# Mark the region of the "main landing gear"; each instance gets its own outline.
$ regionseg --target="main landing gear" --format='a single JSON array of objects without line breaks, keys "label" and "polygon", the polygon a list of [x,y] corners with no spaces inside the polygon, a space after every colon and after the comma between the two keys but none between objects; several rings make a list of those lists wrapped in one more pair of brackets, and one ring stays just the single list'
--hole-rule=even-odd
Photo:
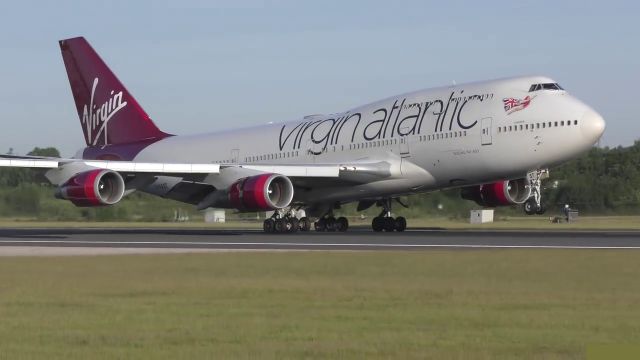
[{"label": "main landing gear", "polygon": [[383,211],[377,217],[373,218],[372,223],[372,229],[376,232],[386,231],[387,232],[391,232],[395,231],[402,232],[406,230],[407,224],[406,219],[403,217],[392,218],[391,214],[391,199],[384,199],[382,202]]},{"label": "main landing gear", "polygon": [[263,231],[266,233],[294,233],[300,231],[310,231],[311,227],[311,220],[307,217],[303,217],[299,219],[295,217],[292,211],[285,211],[281,210],[279,211],[275,211],[274,214],[263,222]]},{"label": "main landing gear", "polygon": [[539,170],[533,171],[528,173],[527,176],[531,190],[531,197],[527,200],[525,202],[523,207],[525,214],[530,215],[536,214],[541,215],[545,213],[546,209],[542,203],[541,194],[541,184],[542,180],[548,178],[549,174],[548,170]]},{"label": "main landing gear", "polygon": [[315,231],[321,232],[325,231],[330,232],[346,232],[349,227],[349,223],[347,218],[341,217],[335,218],[332,212],[318,219],[314,224]]}]

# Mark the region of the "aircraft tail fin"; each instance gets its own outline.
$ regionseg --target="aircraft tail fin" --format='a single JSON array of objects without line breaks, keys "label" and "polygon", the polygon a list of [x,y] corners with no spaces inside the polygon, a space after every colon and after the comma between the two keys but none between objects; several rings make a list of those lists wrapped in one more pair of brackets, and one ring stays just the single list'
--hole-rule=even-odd
[{"label": "aircraft tail fin", "polygon": [[170,135],[163,132],[155,125],[147,114],[86,40],[82,36],[59,41],[61,51],[81,125],[87,146],[99,146],[132,143],[147,140],[160,139]]}]

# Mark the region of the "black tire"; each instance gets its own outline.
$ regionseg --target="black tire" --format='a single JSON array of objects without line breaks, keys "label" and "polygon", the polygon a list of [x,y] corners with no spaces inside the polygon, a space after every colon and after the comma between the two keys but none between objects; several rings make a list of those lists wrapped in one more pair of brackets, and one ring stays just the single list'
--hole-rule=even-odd
[{"label": "black tire", "polygon": [[287,225],[284,219],[278,219],[276,220],[275,221],[275,232],[279,233],[283,233],[287,231]]},{"label": "black tire", "polygon": [[545,206],[541,204],[539,208],[536,210],[536,214],[538,215],[542,215],[546,212],[546,208]]},{"label": "black tire", "polygon": [[326,231],[332,232],[336,231],[336,219],[333,217],[331,216],[326,218]]},{"label": "black tire", "polygon": [[263,231],[266,233],[273,233],[275,228],[275,223],[273,219],[266,219],[263,223]]},{"label": "black tire", "polygon": [[336,227],[337,231],[341,232],[345,232],[348,230],[349,224],[348,219],[344,217],[339,217],[336,221]]},{"label": "black tire", "polygon": [[326,231],[326,222],[324,218],[320,218],[314,225],[316,231],[321,232]]},{"label": "black tire", "polygon": [[296,218],[294,217],[289,220],[291,225],[289,231],[290,233],[294,233],[298,231],[299,229],[299,220]]},{"label": "black tire", "polygon": [[403,217],[397,217],[395,220],[395,230],[399,232],[402,232],[406,230],[407,224],[406,219]]},{"label": "black tire", "polygon": [[302,217],[299,221],[299,230],[305,232],[306,232],[310,231],[311,227],[311,222],[308,217]]},{"label": "black tire", "polygon": [[383,223],[383,218],[379,217],[374,217],[372,221],[372,228],[374,232],[381,232],[383,229],[384,228]]},{"label": "black tire", "polygon": [[528,198],[530,199],[526,200],[523,206],[525,214],[528,215],[534,215],[536,212],[538,208],[536,202],[534,198]]},{"label": "black tire", "polygon": [[384,230],[388,232],[393,232],[395,229],[395,219],[391,217],[388,217],[384,218]]}]

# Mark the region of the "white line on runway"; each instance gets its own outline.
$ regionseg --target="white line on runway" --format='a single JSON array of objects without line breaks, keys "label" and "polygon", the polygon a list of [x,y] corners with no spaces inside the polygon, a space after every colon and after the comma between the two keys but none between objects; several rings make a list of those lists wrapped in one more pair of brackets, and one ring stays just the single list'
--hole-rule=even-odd
[{"label": "white line on runway", "polygon": [[398,244],[354,243],[298,243],[276,242],[180,242],[158,241],[79,241],[57,240],[0,240],[0,243],[17,244],[41,244],[92,245],[175,245],[177,249],[186,246],[254,246],[263,247],[268,246],[295,247],[342,247],[347,248],[351,247],[372,248],[461,248],[532,249],[640,249],[640,245],[636,246],[597,246],[587,245],[583,246],[575,245],[504,245],[482,244]]}]

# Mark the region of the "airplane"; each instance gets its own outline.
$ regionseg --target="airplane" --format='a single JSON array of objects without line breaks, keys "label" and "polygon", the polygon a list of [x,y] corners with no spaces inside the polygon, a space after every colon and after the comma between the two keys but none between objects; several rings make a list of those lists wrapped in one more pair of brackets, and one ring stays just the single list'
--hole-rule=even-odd
[{"label": "airplane", "polygon": [[297,120],[196,135],[173,135],[160,130],[86,40],[82,36],[58,41],[86,144],[73,158],[53,158],[1,155],[0,166],[47,169],[46,178],[57,187],[56,197],[68,200],[77,206],[87,207],[115,205],[128,194],[139,191],[193,205],[198,209],[217,208],[235,209],[240,212],[274,212],[263,224],[264,231],[270,233],[291,233],[311,230],[312,224],[316,231],[347,231],[350,222],[344,217],[334,217],[334,211],[344,204],[358,202],[358,212],[376,205],[382,209],[370,224],[374,231],[404,231],[408,225],[405,218],[392,216],[392,204],[402,196],[460,187],[462,196],[488,208],[522,203],[526,214],[541,214],[545,211],[541,197],[541,183],[548,175],[548,169],[578,156],[592,147],[605,131],[605,121],[596,111],[567,92],[553,79],[543,76],[524,76],[440,87],[401,94],[333,114],[305,116]]}]

